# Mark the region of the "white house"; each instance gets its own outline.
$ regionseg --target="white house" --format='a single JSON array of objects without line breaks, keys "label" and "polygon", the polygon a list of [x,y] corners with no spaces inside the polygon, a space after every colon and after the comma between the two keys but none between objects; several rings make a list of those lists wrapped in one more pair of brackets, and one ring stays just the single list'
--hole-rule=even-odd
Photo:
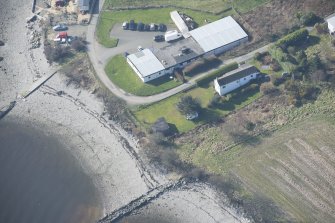
[{"label": "white house", "polygon": [[332,16],[326,19],[327,23],[328,23],[328,27],[330,34],[331,34],[335,33],[335,15]]},{"label": "white house", "polygon": [[221,77],[216,79],[215,78],[214,84],[215,90],[220,94],[218,95],[222,96],[248,83],[252,80],[257,78],[260,73],[258,69],[257,68],[253,66],[248,65],[246,66],[242,66],[237,69],[227,73]]},{"label": "white house", "polygon": [[144,50],[138,52],[127,56],[127,61],[128,63],[144,83],[155,79],[159,77],[173,72],[173,69],[166,69],[163,65],[152,52],[152,51],[148,49],[144,49]]}]

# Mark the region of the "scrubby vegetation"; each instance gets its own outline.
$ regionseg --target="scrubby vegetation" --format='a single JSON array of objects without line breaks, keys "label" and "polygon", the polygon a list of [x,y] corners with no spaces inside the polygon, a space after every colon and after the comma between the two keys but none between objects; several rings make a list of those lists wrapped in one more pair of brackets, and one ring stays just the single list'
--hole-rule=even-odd
[{"label": "scrubby vegetation", "polygon": [[226,65],[214,71],[203,77],[196,80],[197,85],[202,86],[200,85],[205,85],[212,81],[217,77],[221,76],[226,73],[238,68],[238,64],[236,63],[233,63]]}]

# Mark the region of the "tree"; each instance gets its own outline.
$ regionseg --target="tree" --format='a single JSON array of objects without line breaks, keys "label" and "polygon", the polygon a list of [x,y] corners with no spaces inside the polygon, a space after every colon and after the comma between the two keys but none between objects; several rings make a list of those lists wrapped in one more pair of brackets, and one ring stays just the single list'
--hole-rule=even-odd
[{"label": "tree", "polygon": [[69,47],[63,47],[59,45],[53,47],[49,44],[44,46],[44,53],[47,59],[50,64],[53,62],[60,62],[65,59],[64,58],[69,56],[70,54]]},{"label": "tree", "polygon": [[177,104],[177,108],[181,114],[185,115],[189,114],[193,114],[199,111],[200,107],[201,108],[199,100],[190,96],[183,96],[179,102]]}]

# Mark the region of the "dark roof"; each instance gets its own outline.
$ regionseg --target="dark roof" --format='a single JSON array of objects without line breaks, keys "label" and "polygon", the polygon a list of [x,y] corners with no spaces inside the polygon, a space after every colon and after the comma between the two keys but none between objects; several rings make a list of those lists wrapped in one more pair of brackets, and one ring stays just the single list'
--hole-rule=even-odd
[{"label": "dark roof", "polygon": [[190,50],[186,53],[181,53],[178,55],[177,56],[173,56],[177,64],[182,63],[186,61],[190,61],[189,60],[197,58],[200,55],[198,54],[191,49],[188,49]]},{"label": "dark roof", "polygon": [[152,130],[155,132],[167,133],[170,127],[169,126],[164,117],[160,117],[162,118],[158,118],[156,122],[152,125]]},{"label": "dark roof", "polygon": [[89,11],[90,0],[79,0],[79,3],[80,11]]},{"label": "dark roof", "polygon": [[259,73],[259,71],[256,67],[252,66],[242,66],[237,69],[227,73],[221,77],[217,79],[218,83],[220,86],[225,85],[245,77],[251,74],[255,73]]}]

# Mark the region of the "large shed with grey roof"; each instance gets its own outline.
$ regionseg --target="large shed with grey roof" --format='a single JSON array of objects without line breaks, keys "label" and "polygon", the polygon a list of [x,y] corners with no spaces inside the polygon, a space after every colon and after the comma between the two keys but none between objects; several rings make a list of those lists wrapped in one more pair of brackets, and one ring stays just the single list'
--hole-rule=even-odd
[{"label": "large shed with grey roof", "polygon": [[143,82],[147,82],[154,79],[164,75],[168,72],[163,65],[152,52],[150,49],[145,49],[143,50],[138,52],[127,56],[127,61]]},{"label": "large shed with grey roof", "polygon": [[248,36],[246,32],[242,28],[231,16],[229,16],[224,18],[208,24],[198,28],[189,32],[192,37],[194,38],[207,54],[212,53],[216,55],[220,54],[237,46],[243,43],[248,41]]}]

